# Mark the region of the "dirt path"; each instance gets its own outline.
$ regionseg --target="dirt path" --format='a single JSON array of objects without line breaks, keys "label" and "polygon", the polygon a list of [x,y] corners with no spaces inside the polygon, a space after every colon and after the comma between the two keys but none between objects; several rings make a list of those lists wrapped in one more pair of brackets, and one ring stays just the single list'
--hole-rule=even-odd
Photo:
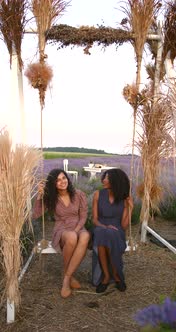
[{"label": "dirt path", "polygon": [[[138,308],[142,308],[152,303],[159,301],[160,295],[171,296],[176,290],[176,255],[164,248],[161,248],[150,242],[148,244],[139,247],[137,251],[132,253],[126,252],[124,256],[125,275],[128,289],[125,293],[121,293],[111,285],[105,294],[95,294],[95,288],[90,284],[91,268],[91,259],[92,251],[88,250],[87,254],[76,275],[82,286],[81,291],[75,291],[71,297],[65,300],[60,297],[60,291],[62,279],[62,257],[58,254],[42,255],[42,259],[37,253],[31,264],[21,283],[21,292],[22,302],[14,324],[6,325],[6,310],[5,305],[1,310],[1,315],[0,319],[1,331],[26,332],[59,332],[57,331],[68,332],[88,331],[95,332],[135,332],[139,331],[133,317]],[[176,240],[176,223],[158,222],[154,225],[162,234]]]}]

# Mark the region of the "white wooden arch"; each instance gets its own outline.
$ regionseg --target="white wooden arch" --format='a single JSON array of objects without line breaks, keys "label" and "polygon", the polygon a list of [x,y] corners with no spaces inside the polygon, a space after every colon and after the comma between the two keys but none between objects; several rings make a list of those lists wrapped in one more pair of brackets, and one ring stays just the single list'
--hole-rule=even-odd
[{"label": "white wooden arch", "polygon": [[[17,56],[15,52],[13,52],[12,59],[11,73],[12,87],[12,91],[18,91],[19,100],[19,104],[17,106],[16,99],[13,92],[11,102],[12,100],[13,110],[15,107],[16,111],[20,108],[21,126],[21,137],[22,143],[25,143],[25,123],[24,106],[23,83],[23,78],[22,71],[19,70]],[[159,70],[159,65],[161,61],[162,52],[162,48],[163,42],[161,33],[159,28],[158,30],[158,34],[151,34],[146,38],[153,40],[158,40],[158,48],[156,64],[155,90],[156,96],[159,88],[159,79],[160,75]],[[142,228],[141,239],[142,242],[146,242],[146,236],[147,232],[151,233],[155,237],[161,242],[170,250],[176,255],[176,248],[174,247],[148,226],[148,221],[144,220],[142,224]],[[31,254],[21,272],[19,276],[19,283],[21,280],[25,273],[28,268],[31,261],[36,252],[39,252],[43,254],[50,253],[57,253],[52,247],[49,241],[47,249],[41,249],[40,242],[39,242],[36,251],[36,247],[32,250]],[[175,81],[176,77],[176,73],[174,69],[173,65],[168,54],[165,61],[165,66],[168,83],[171,84]],[[13,323],[15,320],[15,307],[14,303],[11,303],[7,298],[7,323]],[[176,114],[174,115],[175,121],[175,129],[176,127]],[[12,139],[13,143],[13,132],[10,133]],[[32,29],[31,33],[35,33]],[[30,33],[30,31],[27,32]]]}]

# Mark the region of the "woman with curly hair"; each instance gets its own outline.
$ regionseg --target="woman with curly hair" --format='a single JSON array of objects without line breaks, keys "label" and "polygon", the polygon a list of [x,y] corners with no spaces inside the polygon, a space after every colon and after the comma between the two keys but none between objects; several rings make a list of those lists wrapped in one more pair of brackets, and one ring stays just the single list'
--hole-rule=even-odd
[{"label": "woman with curly hair", "polygon": [[111,280],[115,281],[116,288],[121,291],[126,291],[126,286],[123,271],[123,265],[122,256],[126,248],[125,230],[127,229],[129,222],[129,215],[133,208],[133,203],[132,199],[129,195],[130,183],[128,177],[123,170],[114,168],[115,169],[110,169],[104,172],[101,179],[104,188],[94,193],[93,202],[93,221],[94,225],[93,236],[93,270],[92,281],[96,288],[96,293],[101,293],[106,290]]},{"label": "woman with curly hair", "polygon": [[38,190],[38,195],[34,205],[33,216],[35,219],[42,215],[42,195],[43,197],[44,207],[45,211],[51,212],[54,216],[55,224],[53,231],[52,246],[58,251],[60,248],[63,254],[64,270],[64,277],[61,291],[61,295],[64,299],[70,296],[73,288],[79,288],[81,287],[78,281],[72,276],[85,256],[90,236],[88,231],[84,227],[87,217],[87,199],[85,193],[74,188],[70,179],[65,171],[61,169],[53,169],[47,177],[45,186],[41,185]]}]

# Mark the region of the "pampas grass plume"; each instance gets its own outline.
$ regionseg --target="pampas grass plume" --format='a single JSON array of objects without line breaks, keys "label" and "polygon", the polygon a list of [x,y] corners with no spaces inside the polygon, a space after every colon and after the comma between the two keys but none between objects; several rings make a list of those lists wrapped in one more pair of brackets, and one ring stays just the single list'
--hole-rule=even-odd
[{"label": "pampas grass plume", "polygon": [[25,75],[28,79],[33,88],[39,89],[41,88],[45,90],[46,92],[47,87],[51,80],[53,76],[53,72],[51,67],[45,63],[42,63],[42,65],[40,62],[36,63],[30,64],[25,72]]}]

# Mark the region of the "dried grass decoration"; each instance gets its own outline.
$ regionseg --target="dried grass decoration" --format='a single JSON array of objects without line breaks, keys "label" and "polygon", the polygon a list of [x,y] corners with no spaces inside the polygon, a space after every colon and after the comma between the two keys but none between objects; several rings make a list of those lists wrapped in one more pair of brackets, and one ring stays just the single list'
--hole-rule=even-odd
[{"label": "dried grass decoration", "polygon": [[46,34],[47,32],[55,21],[57,17],[61,16],[69,2],[70,1],[66,2],[62,0],[32,0],[32,11],[34,15],[36,22],[38,35],[39,59],[39,63],[34,64],[29,66],[27,72],[26,70],[26,75],[30,82],[33,87],[39,89],[39,95],[40,99],[41,109],[43,109],[44,105],[45,97],[45,93],[48,85],[52,77],[52,71],[50,67],[45,63],[47,56],[45,53],[46,39]]},{"label": "dried grass decoration", "polygon": [[26,22],[27,22],[26,15],[28,4],[29,3],[25,0],[2,0],[0,3],[0,30],[7,48],[10,55],[10,63],[11,65],[12,55],[14,51],[15,51],[17,55],[19,67],[21,71],[23,64],[21,56],[21,46],[25,28]]},{"label": "dried grass decoration", "polygon": [[[155,207],[155,211],[158,211],[158,204],[161,200],[163,196],[163,190],[161,186],[160,185],[156,183],[152,183],[150,190],[150,198],[152,207]],[[144,183],[141,183],[141,184],[137,186],[136,191],[136,195],[143,200],[144,196]]]},{"label": "dried grass decoration", "polygon": [[[147,37],[147,35],[154,19],[160,7],[160,0],[128,0],[126,6],[121,8],[126,15],[125,24],[123,25],[129,32],[129,30],[134,34],[134,38],[130,40],[135,50],[136,56],[137,67],[136,78],[136,85],[130,86],[124,88],[123,94],[126,100],[130,103],[133,108],[133,127],[132,148],[132,154],[130,176],[131,183],[130,192],[132,187],[134,154],[135,135],[136,129],[136,120],[138,109],[139,104],[137,99],[141,82],[141,70],[142,58],[144,47]],[[132,92],[131,94],[130,89]]]},{"label": "dried grass decoration", "polygon": [[10,302],[18,306],[20,302],[20,295],[18,278],[22,261],[21,254],[20,234],[22,230],[23,224],[29,220],[29,205],[28,203],[31,196],[31,192],[35,183],[37,186],[37,171],[41,155],[40,151],[31,147],[21,145],[16,146],[15,150],[12,149],[12,145],[7,132],[3,133],[0,133],[0,170],[1,174],[0,179],[0,240],[1,238],[0,247],[2,254],[2,261],[5,274],[5,289],[3,295],[7,297]]},{"label": "dried grass decoration", "polygon": [[128,0],[127,3],[126,7],[122,7],[123,12],[127,15],[126,23],[127,21],[128,25],[126,28],[127,30],[131,30],[134,34],[134,39],[131,40],[131,42],[134,47],[134,48],[136,55],[137,65],[137,69],[136,80],[137,90],[139,89],[140,81],[141,81],[140,74],[144,45],[146,41],[149,30],[161,6],[161,4],[160,0]]},{"label": "dried grass decoration", "polygon": [[149,221],[150,213],[157,210],[162,196],[162,189],[159,183],[161,178],[159,178],[162,164],[161,163],[162,159],[166,159],[172,156],[174,147],[173,132],[173,123],[172,110],[167,95],[166,97],[162,95],[153,103],[154,98],[153,95],[153,84],[141,92],[143,98],[143,102],[138,111],[138,122],[143,132],[139,136],[138,142],[135,143],[141,155],[142,167],[143,167],[144,181],[137,189],[137,193],[142,199],[142,206],[140,218],[142,223],[145,220]]},{"label": "dried grass decoration", "polygon": [[25,72],[25,75],[28,79],[32,87],[39,90],[40,101],[42,105],[44,104],[44,100],[45,94],[47,87],[51,80],[53,76],[53,72],[51,67],[45,63],[43,63],[37,62],[39,63],[30,64]]},{"label": "dried grass decoration", "polygon": [[32,3],[32,11],[35,17],[38,33],[39,44],[40,62],[45,60],[45,54],[44,54],[46,42],[46,38],[45,34],[51,27],[58,17],[62,15],[68,5],[69,5],[70,1],[58,0],[33,0]]},{"label": "dried grass decoration", "polygon": [[164,28],[164,38],[163,57],[163,61],[164,61],[169,51],[170,53],[170,57],[173,64],[173,62],[176,57],[176,2],[172,0],[170,0],[165,3],[166,9],[164,17],[165,18],[164,23],[163,30]]},{"label": "dried grass decoration", "polygon": [[137,89],[136,84],[132,83],[134,84],[129,85],[128,83],[123,89],[123,95],[126,101],[134,108],[138,107],[137,106],[138,100],[138,93]]}]

